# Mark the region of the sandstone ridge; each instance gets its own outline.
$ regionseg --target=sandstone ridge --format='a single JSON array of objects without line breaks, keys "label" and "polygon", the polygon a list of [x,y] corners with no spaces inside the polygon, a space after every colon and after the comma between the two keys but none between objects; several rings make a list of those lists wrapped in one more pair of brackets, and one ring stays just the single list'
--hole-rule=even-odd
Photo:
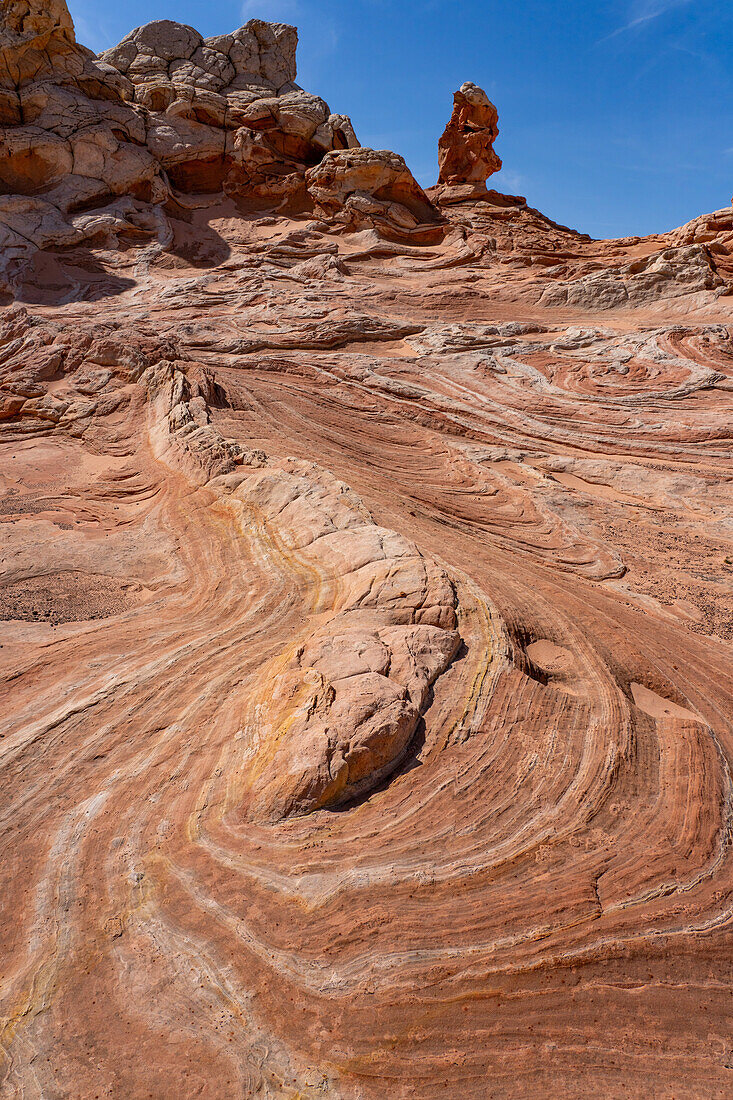
[{"label": "sandstone ridge", "polygon": [[[161,210],[187,204],[197,195],[218,193],[230,196],[241,208],[306,210],[315,204],[308,190],[306,170],[321,161],[328,152],[356,148],[359,144],[348,116],[332,113],[325,101],[295,84],[297,29],[254,19],[231,34],[204,39],[192,28],[165,19],[136,29],[115,47],[97,57],[76,42],[72,22],[63,0],[24,0],[7,8],[0,29],[0,122],[5,155],[0,162],[0,239],[2,266],[10,277],[35,249],[105,244],[146,235],[159,241],[166,235]],[[438,215],[403,163],[396,171],[387,153],[369,152],[377,177],[375,188],[385,190],[385,173],[408,200],[406,207],[392,197],[385,205],[371,195],[368,174],[358,182],[362,222],[369,206],[380,221],[393,221],[396,232],[412,230],[421,216],[435,223]]]},{"label": "sandstone ridge", "polygon": [[0,488],[0,1096],[30,1098],[385,1100],[573,1098],[713,1100],[731,1094],[733,715],[733,207],[701,215],[671,232],[601,241],[557,223],[521,198],[485,187],[497,167],[498,112],[476,85],[463,84],[439,147],[440,182],[423,191],[398,152],[361,148],[348,120],[296,85],[294,27],[257,21],[215,39],[168,20],[138,28],[99,58],[79,44],[62,0],[9,0],[0,19]]}]

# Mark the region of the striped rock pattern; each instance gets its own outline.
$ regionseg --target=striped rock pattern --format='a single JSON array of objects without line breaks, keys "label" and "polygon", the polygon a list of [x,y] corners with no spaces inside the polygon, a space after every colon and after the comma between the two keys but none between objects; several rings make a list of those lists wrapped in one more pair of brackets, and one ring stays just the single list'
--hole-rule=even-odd
[{"label": "striped rock pattern", "polygon": [[[733,630],[731,210],[717,211],[665,236],[598,242],[556,225],[515,196],[455,194],[426,222],[390,228],[357,187],[345,200],[362,218],[328,210],[247,212],[219,192],[186,207],[137,200],[151,231],[106,243],[42,244],[12,275],[0,314],[0,838],[0,1095],[11,1098],[337,1098],[341,1100],[556,1097],[723,1099],[733,1090],[730,957],[733,944]],[[328,198],[347,185],[348,153],[326,159]]]},{"label": "striped rock pattern", "polygon": [[52,261],[82,285],[73,302],[9,307],[2,316],[3,670],[3,1090],[8,1096],[325,1096],[725,1096],[730,1070],[731,738],[730,299],[695,287],[637,306],[570,313],[543,304],[547,268],[530,269],[510,238],[545,233],[545,248],[565,251],[563,278],[611,250],[547,227],[524,207],[451,206],[451,217],[481,223],[422,250],[278,219],[233,220],[224,206],[188,228],[202,253],[212,231],[228,239],[231,258],[202,272],[166,251],[102,255],[102,271],[84,272],[73,254]]}]

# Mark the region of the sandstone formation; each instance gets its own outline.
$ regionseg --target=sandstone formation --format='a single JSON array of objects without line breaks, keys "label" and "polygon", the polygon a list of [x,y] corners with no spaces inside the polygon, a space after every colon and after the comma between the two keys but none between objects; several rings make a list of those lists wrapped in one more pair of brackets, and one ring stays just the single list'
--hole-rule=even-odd
[{"label": "sandstone formation", "polygon": [[731,1093],[731,1069],[733,500],[733,208],[718,210],[664,235],[599,242],[557,224],[519,198],[486,190],[496,113],[464,84],[441,148],[441,183],[424,193],[399,155],[357,147],[349,122],[295,86],[295,29],[256,21],[217,39],[167,21],[139,28],[99,59],[77,44],[64,3],[14,0],[1,8],[3,295],[0,311],[0,792],[0,1094],[4,1097],[404,1100],[581,1097],[717,1100]]},{"label": "sandstone formation", "polygon": [[[438,143],[439,175],[438,183],[451,186],[471,184],[473,191],[479,194],[485,190],[485,183],[488,177],[501,169],[503,163],[493,149],[493,143],[498,135],[498,110],[483,90],[471,82],[466,82],[454,94],[453,113]],[[471,193],[464,187],[464,195]]]},{"label": "sandstone formation", "polygon": [[[0,161],[0,283],[9,287],[38,249],[111,244],[147,236],[159,244],[168,243],[162,212],[185,213],[201,194],[224,193],[242,210],[274,207],[294,211],[313,210],[323,193],[323,180],[315,201],[306,188],[306,171],[332,150],[356,149],[359,144],[348,116],[333,113],[322,98],[305,92],[295,82],[296,28],[253,20],[231,34],[204,39],[191,27],[165,20],[140,27],[98,58],[76,43],[72,22],[63,0],[19,0],[5,5],[0,33],[0,139],[4,153]],[[441,219],[399,157],[373,152],[342,221],[372,224],[369,211],[396,230],[413,229],[422,217],[435,224]],[[341,213],[335,189],[328,194],[329,211]]]},{"label": "sandstone formation", "polygon": [[359,148],[343,152],[331,152],[306,173],[307,184],[317,212],[326,218],[356,228],[379,226],[384,234],[393,236],[396,230],[401,238],[415,229],[425,238],[426,233],[434,239],[442,237],[439,227],[443,222],[443,218],[414,179],[402,157],[392,152]]}]

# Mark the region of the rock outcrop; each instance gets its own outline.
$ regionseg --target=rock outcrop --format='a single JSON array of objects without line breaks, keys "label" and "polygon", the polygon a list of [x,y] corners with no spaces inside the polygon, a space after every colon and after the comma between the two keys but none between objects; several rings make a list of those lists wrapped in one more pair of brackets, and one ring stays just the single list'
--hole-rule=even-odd
[{"label": "rock outcrop", "polygon": [[302,188],[304,167],[317,161],[326,151],[359,145],[348,117],[332,114],[325,101],[300,89],[295,82],[297,33],[294,27],[252,20],[232,34],[204,39],[194,28],[168,21],[155,22],[135,30],[117,46],[101,55],[101,60],[123,74],[130,83],[130,100],[145,110],[148,121],[146,144],[167,174],[174,191],[243,193],[270,200],[279,195],[294,198]]},{"label": "rock outcrop", "polygon": [[444,219],[411,174],[403,158],[392,152],[360,148],[342,152],[331,152],[306,173],[307,187],[314,200],[317,212],[327,219],[357,229],[377,224],[394,235],[395,231],[401,236],[430,233],[430,227],[442,226]]},{"label": "rock outcrop", "polygon": [[[331,151],[359,148],[349,117],[332,113],[325,101],[296,85],[296,28],[253,20],[231,34],[205,39],[191,27],[166,20],[140,27],[98,58],[76,43],[72,21],[63,0],[23,0],[6,6],[0,26],[0,136],[5,154],[0,160],[0,279],[11,285],[24,261],[38,249],[110,244],[115,248],[121,239],[148,235],[161,243],[168,235],[162,212],[174,210],[192,196],[218,193],[232,198],[241,210],[274,209],[307,210],[315,204],[306,187],[306,171]],[[424,217],[433,224],[441,220],[403,163],[391,166],[388,154],[370,154],[375,166],[382,155],[381,171],[361,171],[352,188],[331,188],[327,206],[347,223],[374,224],[366,210],[370,202],[376,221],[400,232]],[[342,217],[336,195],[340,192],[361,197],[352,201]],[[371,184],[387,196],[386,202],[368,190]],[[317,204],[324,195],[324,182],[320,180]]]},{"label": "rock outcrop", "polygon": [[485,181],[502,167],[502,162],[493,149],[493,143],[498,135],[498,111],[483,90],[471,82],[466,82],[454,94],[452,115],[439,141],[438,149],[439,169],[438,184],[456,185],[471,184],[477,192],[485,190]]},{"label": "rock outcrop", "polygon": [[701,243],[665,248],[658,252],[617,266],[609,264],[599,271],[572,280],[548,284],[540,299],[543,305],[569,305],[599,309],[612,308],[631,303],[638,305],[708,291],[718,294],[730,294],[730,285],[717,270],[712,254]]},{"label": "rock outcrop", "polygon": [[466,92],[441,164],[454,180],[423,192],[398,154],[355,147],[349,122],[295,85],[295,30],[257,22],[217,39],[168,21],[139,28],[100,59],[78,45],[60,0],[14,0],[2,6],[0,199],[6,276],[0,324],[0,1096],[11,1098],[382,1100],[670,1097],[704,1100],[730,1095],[733,754],[733,480],[733,208],[700,217],[670,233],[601,242],[557,224],[518,197],[485,190],[496,116]]}]

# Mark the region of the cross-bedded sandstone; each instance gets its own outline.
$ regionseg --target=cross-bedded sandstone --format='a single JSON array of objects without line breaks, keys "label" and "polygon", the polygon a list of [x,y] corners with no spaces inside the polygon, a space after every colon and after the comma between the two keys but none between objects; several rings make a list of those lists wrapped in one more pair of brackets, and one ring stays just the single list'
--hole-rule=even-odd
[{"label": "cross-bedded sandstone", "polygon": [[397,154],[358,148],[345,120],[295,86],[295,29],[256,22],[214,40],[173,22],[140,27],[100,60],[77,44],[64,4],[17,0],[2,5],[0,215],[7,228],[0,324],[0,836],[0,1092],[10,1097],[331,1097],[346,1100],[565,1096],[719,1098],[730,1092],[731,728],[731,450],[733,219],[728,207],[660,236],[598,242],[551,221],[521,198],[484,190],[497,123],[490,105],[450,142],[468,180],[421,191]]}]

